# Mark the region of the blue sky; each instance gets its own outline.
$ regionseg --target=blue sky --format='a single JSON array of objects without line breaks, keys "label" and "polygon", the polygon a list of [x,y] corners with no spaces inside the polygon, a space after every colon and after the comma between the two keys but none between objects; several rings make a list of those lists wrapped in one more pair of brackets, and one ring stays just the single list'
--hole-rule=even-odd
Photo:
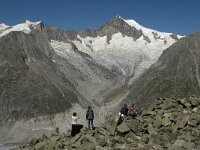
[{"label": "blue sky", "polygon": [[23,22],[27,19],[33,21],[44,21],[45,24],[55,26],[62,29],[67,29],[82,30],[88,28],[97,28],[106,23],[110,21],[117,15],[119,15],[126,19],[133,19],[142,25],[149,28],[155,29],[161,31],[177,33],[183,35],[192,33],[200,30],[200,0],[0,0],[0,23],[4,22],[5,24],[12,25],[17,24]]}]

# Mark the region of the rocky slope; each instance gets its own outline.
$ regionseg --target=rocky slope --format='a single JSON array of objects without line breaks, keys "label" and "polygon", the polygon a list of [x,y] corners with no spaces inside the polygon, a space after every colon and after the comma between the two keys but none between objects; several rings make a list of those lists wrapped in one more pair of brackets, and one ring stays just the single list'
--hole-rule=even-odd
[{"label": "rocky slope", "polygon": [[66,79],[66,81],[62,78],[62,74],[56,72],[57,70],[56,66],[52,63],[51,59],[54,57],[54,53],[47,40],[46,40],[39,34],[31,34],[27,35],[23,33],[17,32],[13,32],[0,39],[0,61],[1,75],[0,79],[1,87],[1,95],[0,99],[1,107],[1,111],[0,115],[1,121],[5,121],[11,119],[15,119],[17,120],[22,118],[26,119],[42,115],[49,115],[57,113],[62,112],[67,108],[71,107],[71,103],[78,101],[77,97],[74,93],[74,89]]},{"label": "rocky slope", "polygon": [[[62,113],[71,108],[74,103],[78,103],[78,94],[73,86],[62,74],[52,60],[59,56],[57,56],[52,48],[48,43],[48,39],[47,41],[39,31],[34,31],[30,34],[25,34],[21,32],[12,32],[0,39],[0,82],[1,86],[0,91],[1,95],[0,100],[1,107],[0,111],[1,127],[0,140],[1,142],[10,141],[19,141],[31,136],[28,134],[35,134],[35,129],[37,127],[37,117],[44,116],[49,116],[49,118],[56,114]],[[46,126],[40,125],[40,128],[45,130],[44,133],[50,127],[46,120]],[[16,137],[18,132],[22,132],[25,137],[21,139]],[[61,61],[62,61],[62,58],[57,58]],[[81,100],[80,104],[84,102]],[[33,121],[35,117],[36,121]],[[29,119],[33,118],[32,121]]]},{"label": "rocky slope", "polygon": [[180,97],[184,98],[191,95],[195,95],[199,97],[200,93],[200,37],[200,33],[196,33],[181,39],[163,52],[163,54],[159,57],[158,61],[149,68],[132,86],[129,95],[129,101],[137,100],[140,105],[144,106],[144,105],[148,106],[148,104],[152,102],[155,98],[160,97],[169,97],[173,95],[175,97]]},{"label": "rocky slope", "polygon": [[[111,94],[125,86],[129,85],[148,68],[155,62],[162,52],[163,50],[167,48],[175,42],[182,36],[168,33],[163,33],[143,27],[132,20],[125,21],[127,20],[117,16],[114,20],[107,24],[96,30],[86,30],[82,32],[73,32],[68,31],[64,33],[54,28],[45,28],[44,32],[49,38],[51,46],[52,46],[57,54],[63,58],[68,60],[69,63],[73,65],[78,72],[80,72],[80,76],[75,75],[71,75],[69,71],[62,67],[62,70],[66,76],[73,77],[71,82],[77,84],[76,89],[89,101],[101,105],[102,101],[109,101],[113,99],[112,94]],[[132,24],[135,23],[135,26]]]},{"label": "rocky slope", "polygon": [[174,150],[191,149],[195,150],[200,148],[199,133],[200,135],[200,99],[196,97],[190,97],[187,99],[182,99],[176,98],[164,99],[160,98],[154,101],[154,102],[148,109],[143,111],[140,115],[134,118],[128,117],[121,122],[117,123],[117,119],[113,122],[108,123],[100,127],[95,128],[95,130],[90,130],[84,129],[74,137],[70,137],[70,130],[65,134],[59,134],[58,132],[47,138],[44,134],[40,139],[32,139],[29,146],[21,146],[21,148],[17,148],[14,150],[32,150],[53,149],[62,150],[60,149],[77,150],[81,149],[84,150],[92,149],[101,150],[125,149],[128,150],[138,149],[143,150],[153,149],[158,150],[165,149]]},{"label": "rocky slope", "polygon": [[[43,133],[51,133],[57,125],[64,131],[70,127],[70,117],[72,111],[78,111],[82,118],[84,119],[85,109],[88,105],[92,105],[95,111],[95,115],[100,119],[95,120],[95,124],[103,123],[107,114],[116,111],[121,101],[125,99],[129,91],[129,86],[152,64],[156,62],[162,51],[182,37],[171,33],[165,33],[145,28],[137,23],[133,20],[126,20],[118,16],[97,30],[86,30],[81,32],[71,31],[63,31],[56,28],[47,26],[42,22],[32,22],[28,21],[14,26],[8,26],[4,24],[0,24],[0,116],[1,123],[0,134],[0,143],[5,142],[18,142],[35,136],[39,136]],[[22,135],[18,139],[18,134]]]}]

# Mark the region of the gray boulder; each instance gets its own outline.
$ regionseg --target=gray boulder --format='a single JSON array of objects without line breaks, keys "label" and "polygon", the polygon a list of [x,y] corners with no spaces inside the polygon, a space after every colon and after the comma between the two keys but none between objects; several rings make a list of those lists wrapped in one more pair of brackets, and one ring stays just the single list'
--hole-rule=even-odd
[{"label": "gray boulder", "polygon": [[117,131],[122,134],[129,132],[131,129],[130,128],[125,121],[123,122],[117,127]]}]

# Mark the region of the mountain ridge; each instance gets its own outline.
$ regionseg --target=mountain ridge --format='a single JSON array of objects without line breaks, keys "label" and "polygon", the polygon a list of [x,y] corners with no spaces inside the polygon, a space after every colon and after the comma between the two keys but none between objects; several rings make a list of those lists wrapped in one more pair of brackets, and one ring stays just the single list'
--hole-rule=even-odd
[{"label": "mountain ridge", "polygon": [[[1,120],[5,121],[4,127],[2,124],[2,131],[0,135],[1,143],[6,141],[13,142],[28,139],[32,136],[39,136],[43,133],[50,133],[56,126],[61,128],[63,133],[70,124],[70,114],[74,111],[79,110],[81,121],[85,123],[85,110],[89,104],[94,108],[94,112],[97,119],[93,123],[98,125],[104,122],[107,113],[117,112],[121,102],[124,102],[129,91],[130,85],[154,63],[156,62],[158,58],[164,50],[176,42],[176,40],[168,35],[166,37],[167,43],[162,36],[155,39],[153,33],[151,33],[153,39],[149,37],[152,41],[148,43],[148,38],[143,34],[142,30],[138,30],[128,24],[120,18],[116,17],[110,22],[95,30],[86,30],[81,32],[71,31],[65,31],[46,25],[42,22],[33,22],[27,21],[24,23],[11,27],[0,33],[0,64],[3,66],[0,68],[1,74],[0,79],[2,83],[0,88],[1,90],[0,102],[3,109],[0,112]],[[24,127],[25,129],[21,138],[17,140],[16,136]],[[7,126],[6,121],[11,120],[12,125]],[[38,129],[36,134],[33,127]]]},{"label": "mountain ridge", "polygon": [[140,101],[141,99],[144,106],[145,103],[147,107],[150,102],[151,104],[151,99],[156,98],[163,97],[167,97],[171,96],[183,98],[188,97],[192,95],[199,97],[200,93],[199,94],[200,89],[199,74],[200,74],[199,69],[200,64],[199,59],[200,47],[199,42],[200,44],[200,32],[193,34],[181,39],[163,52],[156,63],[151,66],[133,85],[130,93],[129,98],[138,102],[140,106],[142,105]]}]

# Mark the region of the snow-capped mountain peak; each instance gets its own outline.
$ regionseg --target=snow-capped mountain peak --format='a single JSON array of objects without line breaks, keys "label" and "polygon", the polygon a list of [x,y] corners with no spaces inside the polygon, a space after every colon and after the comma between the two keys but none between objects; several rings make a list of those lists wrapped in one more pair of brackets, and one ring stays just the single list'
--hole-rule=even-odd
[{"label": "snow-capped mountain peak", "polygon": [[0,33],[4,31],[8,28],[9,28],[9,26],[4,24],[5,23],[1,23],[0,26]]},{"label": "snow-capped mountain peak", "polygon": [[154,40],[162,39],[166,40],[171,38],[176,40],[181,38],[185,36],[178,35],[171,33],[162,32],[155,30],[147,28],[141,25],[137,22],[136,21],[131,19],[127,19],[127,20],[122,18],[125,22],[131,26],[136,28],[137,30],[141,30],[145,36],[149,37],[151,41]]},{"label": "snow-capped mountain peak", "polygon": [[26,24],[34,26],[39,24],[43,21],[33,22],[32,22],[28,20],[26,20],[25,23]]},{"label": "snow-capped mountain peak", "polygon": [[61,40],[52,40],[50,43],[53,48],[54,48],[56,53],[62,57],[66,58],[69,61],[74,65],[77,66],[84,63],[85,59],[80,58],[75,51],[74,53],[73,47],[81,52],[85,53],[93,59],[98,64],[110,70],[114,67],[124,76],[130,76],[129,81],[130,85],[133,81],[143,73],[145,69],[149,68],[153,63],[157,61],[158,57],[162,54],[162,52],[174,43],[179,40],[181,36],[171,33],[160,32],[155,30],[144,27],[135,21],[133,20],[126,20],[119,16],[116,16],[111,22],[104,25],[100,28],[96,30],[89,30],[82,33],[77,33],[76,38],[70,40],[71,43],[66,42],[66,43]]},{"label": "snow-capped mountain peak", "polygon": [[32,29],[36,28],[36,27],[43,22],[40,21],[36,22],[32,22],[28,20],[27,20],[23,23],[12,26],[8,26],[4,24],[5,23],[0,24],[0,37],[4,36],[11,32],[16,31],[20,31],[25,33],[28,34],[32,31]]},{"label": "snow-capped mountain peak", "polygon": [[[132,20],[128,19],[130,20],[126,20],[120,17],[122,19],[131,26],[132,26],[139,30],[142,29],[140,30],[145,29],[145,27],[144,27],[138,23],[134,20],[130,19]],[[146,28],[146,29],[147,29],[148,28]]]},{"label": "snow-capped mountain peak", "polygon": [[0,30],[4,28],[8,28],[9,26],[3,23],[1,23],[0,26]]}]

